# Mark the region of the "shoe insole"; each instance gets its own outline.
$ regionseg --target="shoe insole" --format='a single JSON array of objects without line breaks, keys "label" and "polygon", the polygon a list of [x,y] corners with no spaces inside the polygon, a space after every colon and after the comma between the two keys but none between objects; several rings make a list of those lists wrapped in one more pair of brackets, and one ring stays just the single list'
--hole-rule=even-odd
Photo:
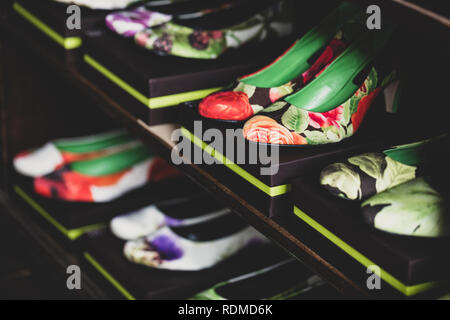
[{"label": "shoe insole", "polygon": [[258,13],[263,11],[267,8],[274,4],[274,0],[258,0],[258,6],[255,6],[253,2],[247,2],[222,10],[218,11],[196,19],[184,20],[180,20],[175,18],[173,22],[181,25],[187,27],[198,30],[219,30],[228,28],[246,21]]},{"label": "shoe insole", "polygon": [[248,224],[247,224],[233,213],[218,217],[218,218],[194,225],[177,227],[171,227],[170,229],[179,236],[188,240],[198,242],[205,242],[217,240],[237,233],[248,227]]},{"label": "shoe insole", "polygon": [[[189,1],[185,1],[177,3],[170,4],[162,6],[153,6],[150,1],[144,4],[144,5],[148,10],[176,16],[196,12],[208,10],[214,8],[220,8],[222,4],[226,3],[230,3],[235,5],[241,2],[240,1],[234,0],[193,0]],[[244,0],[243,3],[247,2],[252,0]]]},{"label": "shoe insole", "polygon": [[206,215],[223,210],[224,207],[215,199],[208,195],[203,195],[192,198],[185,198],[159,204],[155,205],[163,214],[171,218],[178,220],[183,220]]}]

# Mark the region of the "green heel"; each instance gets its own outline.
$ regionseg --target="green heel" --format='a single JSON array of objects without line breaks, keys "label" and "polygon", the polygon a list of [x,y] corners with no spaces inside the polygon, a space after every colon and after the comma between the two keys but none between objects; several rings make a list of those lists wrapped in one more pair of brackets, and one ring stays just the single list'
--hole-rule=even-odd
[{"label": "green heel", "polygon": [[348,19],[357,14],[360,10],[355,6],[349,3],[343,3],[330,15],[318,25],[309,31],[290,48],[287,53],[282,56],[268,67],[257,73],[240,79],[240,81],[246,84],[262,88],[267,88],[278,87],[284,85],[296,77],[310,68],[312,63],[308,60],[317,52],[328,44]]},{"label": "green heel", "polygon": [[324,113],[333,109],[353,96],[355,92],[359,89],[360,84],[355,84],[354,79],[372,63],[385,46],[390,38],[394,28],[386,26],[382,31],[374,31],[368,32],[352,44],[316,79],[309,84],[299,92],[286,98],[285,101],[299,108],[312,112]]}]

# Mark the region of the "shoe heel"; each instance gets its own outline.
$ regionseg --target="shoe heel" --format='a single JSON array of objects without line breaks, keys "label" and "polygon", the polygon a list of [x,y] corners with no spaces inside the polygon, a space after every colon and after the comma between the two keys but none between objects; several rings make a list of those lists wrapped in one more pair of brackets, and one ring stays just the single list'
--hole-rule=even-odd
[{"label": "shoe heel", "polygon": [[396,80],[392,82],[383,90],[384,95],[386,110],[386,112],[391,113],[397,113],[399,105],[401,92],[401,87],[400,80]]}]

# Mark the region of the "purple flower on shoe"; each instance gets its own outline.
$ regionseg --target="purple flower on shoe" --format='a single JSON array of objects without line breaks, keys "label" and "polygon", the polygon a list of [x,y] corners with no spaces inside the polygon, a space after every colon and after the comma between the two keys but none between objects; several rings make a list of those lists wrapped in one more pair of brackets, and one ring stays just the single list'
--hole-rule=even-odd
[{"label": "purple flower on shoe", "polygon": [[177,246],[173,239],[166,235],[162,235],[153,239],[150,243],[151,247],[158,252],[161,260],[172,261],[180,258],[184,255],[182,249]]},{"label": "purple flower on shoe", "polygon": [[106,25],[113,31],[125,37],[132,37],[137,33],[151,27],[157,26],[163,24],[172,20],[172,16],[158,12],[150,11],[143,6],[133,10],[117,12],[107,15],[106,20]]}]

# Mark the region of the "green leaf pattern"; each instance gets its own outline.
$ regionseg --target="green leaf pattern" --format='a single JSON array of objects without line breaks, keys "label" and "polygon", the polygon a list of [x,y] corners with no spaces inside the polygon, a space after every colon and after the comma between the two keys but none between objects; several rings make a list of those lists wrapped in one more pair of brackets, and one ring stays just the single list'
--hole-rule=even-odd
[{"label": "green leaf pattern", "polygon": [[400,185],[387,191],[377,194],[362,204],[363,213],[366,206],[384,206],[376,215],[374,221],[374,227],[380,230],[396,234],[420,237],[437,237],[450,236],[450,218],[448,210],[448,200],[421,177],[412,181]]},{"label": "green leaf pattern", "polygon": [[[390,158],[385,156],[383,153],[368,153],[355,157],[349,158],[348,162],[356,166],[365,173],[376,180],[376,188],[377,192],[382,192],[390,188],[392,188],[398,185],[416,178],[416,167],[405,165]],[[385,165],[385,170],[382,169]]]},{"label": "green leaf pattern", "polygon": [[[328,185],[341,191],[344,196],[353,200],[367,198],[375,193],[379,193],[409,181],[415,179],[417,168],[400,163],[386,156],[382,153],[368,153],[349,158],[346,163],[340,163],[329,166],[322,171],[321,178],[322,185]],[[366,188],[362,189],[361,182],[364,178]],[[349,187],[356,182],[356,186]],[[368,187],[373,184],[372,188]]]},{"label": "green leaf pattern", "polygon": [[239,82],[238,86],[232,91],[238,92],[242,92],[246,93],[249,98],[250,99],[254,94],[256,90],[256,86],[246,84],[242,82]]},{"label": "green leaf pattern", "polygon": [[297,133],[302,133],[308,127],[310,119],[309,118],[308,112],[294,106],[291,106],[283,115],[281,119],[283,125],[287,128]]},{"label": "green leaf pattern", "polygon": [[321,184],[330,186],[342,192],[341,196],[352,200],[356,200],[361,198],[361,182],[359,174],[349,166],[343,163],[336,163],[331,165],[326,168],[321,172],[320,181]]},{"label": "green leaf pattern", "polygon": [[269,113],[274,112],[283,109],[287,104],[287,102],[281,101],[273,103],[271,106],[270,106],[266,108],[262,111],[260,112]]}]

